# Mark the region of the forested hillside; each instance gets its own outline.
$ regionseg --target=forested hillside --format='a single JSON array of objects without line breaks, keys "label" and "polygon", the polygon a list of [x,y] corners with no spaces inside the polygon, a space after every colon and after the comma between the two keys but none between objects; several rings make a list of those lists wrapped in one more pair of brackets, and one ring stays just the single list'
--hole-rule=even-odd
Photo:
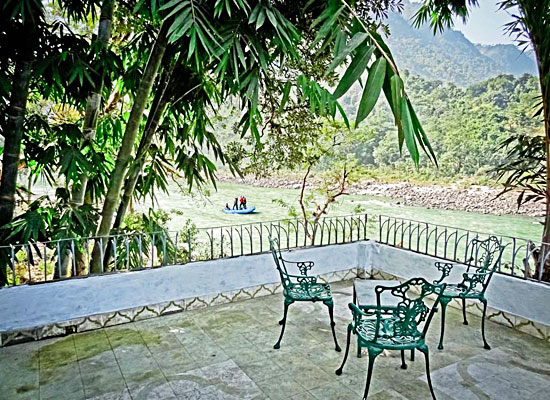
[{"label": "forested hillside", "polygon": [[388,39],[389,46],[400,68],[407,70],[412,74],[428,78],[450,82],[463,87],[476,83],[501,74],[513,74],[519,77],[525,73],[536,74],[536,64],[530,52],[523,53],[513,45],[482,46],[471,43],[460,31],[448,30],[434,36],[430,28],[425,26],[418,29],[411,26],[411,19],[419,5],[404,1],[404,9],[402,14],[396,13],[390,14],[388,21],[391,34]]},{"label": "forested hillside", "polygon": [[[501,142],[513,134],[523,133],[534,134],[543,132],[542,123],[532,117],[534,113],[534,100],[539,92],[538,79],[528,74],[518,78],[509,75],[502,75],[462,89],[450,83],[428,80],[420,77],[408,76],[406,82],[409,94],[433,146],[440,165],[439,170],[424,161],[420,171],[436,176],[456,176],[482,174],[495,166],[506,156],[506,151],[500,148]],[[386,106],[383,102],[367,120],[364,125],[353,133],[356,137],[353,151],[361,164],[373,166],[413,170],[409,157],[399,155],[396,130]],[[344,106],[350,113],[354,112],[358,100],[353,96],[346,97]],[[355,96],[360,96],[360,92],[354,92]]]}]

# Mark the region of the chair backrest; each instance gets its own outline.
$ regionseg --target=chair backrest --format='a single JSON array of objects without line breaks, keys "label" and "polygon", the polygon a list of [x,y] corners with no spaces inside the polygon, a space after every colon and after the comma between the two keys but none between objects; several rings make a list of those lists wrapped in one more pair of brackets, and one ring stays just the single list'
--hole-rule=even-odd
[{"label": "chair backrest", "polygon": [[499,239],[495,236],[491,236],[483,241],[475,237],[470,243],[470,256],[467,268],[467,273],[480,274],[471,276],[464,278],[463,283],[469,285],[471,289],[479,290],[483,292],[486,288],[493,274],[499,266],[504,248],[500,243]]},{"label": "chair backrest", "polygon": [[290,283],[290,279],[289,279],[287,270],[281,255],[280,247],[278,239],[270,237],[268,238],[270,245],[270,250],[274,260],[277,269],[280,275],[281,281],[284,287],[286,288],[288,283]]},{"label": "chair backrest", "polygon": [[[419,337],[425,337],[428,328],[445,287],[445,284],[436,285],[428,282],[423,278],[413,278],[397,286],[377,286],[375,289],[377,300],[377,316],[375,338],[382,337],[389,339],[393,337],[398,338],[401,344],[406,337],[410,337],[413,342]],[[381,324],[384,307],[389,305],[384,305],[381,300],[383,292],[389,292],[398,299],[398,305],[393,309],[391,309],[393,320],[392,329],[389,333]],[[427,306],[426,297],[435,295],[435,303],[431,308]],[[423,323],[422,331],[419,329]]]}]

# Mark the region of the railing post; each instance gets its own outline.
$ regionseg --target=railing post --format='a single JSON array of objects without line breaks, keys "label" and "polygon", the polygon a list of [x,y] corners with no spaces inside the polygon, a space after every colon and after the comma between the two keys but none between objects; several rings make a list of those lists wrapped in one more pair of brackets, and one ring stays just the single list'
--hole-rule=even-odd
[{"label": "railing post", "polygon": [[189,228],[187,231],[188,250],[188,262],[191,262],[192,258],[191,251],[192,253],[191,240],[191,231]]},{"label": "railing post", "polygon": [[162,262],[161,266],[165,266],[166,264],[166,234],[167,233],[163,232],[162,237],[162,248],[163,253]]},{"label": "railing post", "polygon": [[174,264],[177,264],[178,262],[178,248],[179,232],[176,232],[175,245],[175,255]]},{"label": "railing post", "polygon": [[117,236],[114,236],[113,239],[113,253],[114,265],[114,269],[117,270]]},{"label": "railing post", "polygon": [[261,221],[260,224],[260,253],[263,252],[263,225]]},{"label": "railing post", "polygon": [[[61,260],[60,241],[58,241],[57,244],[57,257],[58,271],[59,279],[63,278],[62,277]],[[102,259],[103,261],[103,256]]]},{"label": "railing post", "polygon": [[139,234],[138,237],[138,248],[140,260],[140,264],[139,268],[143,268],[143,258],[142,241],[142,234]]},{"label": "railing post", "polygon": [[155,267],[154,266],[155,244],[155,235],[153,232],[151,235],[151,268]]},{"label": "railing post", "polygon": [[76,257],[75,250],[74,239],[72,239],[71,242],[72,259],[73,269],[73,276],[76,276]]},{"label": "railing post", "polygon": [[547,253],[548,253],[547,249],[547,245],[543,242],[541,242],[541,254],[539,266],[538,277],[538,282],[542,281],[543,270],[546,263]]},{"label": "railing post", "polygon": [[46,245],[47,244],[43,243],[43,248],[44,254],[43,252],[44,270],[44,280],[46,283],[47,279],[47,250]]},{"label": "railing post", "polygon": [[12,286],[16,286],[17,285],[16,280],[16,274],[15,259],[15,255],[14,246],[12,245],[10,245],[10,262],[12,269],[13,282]]},{"label": "railing post", "polygon": [[27,254],[27,265],[29,276],[29,282],[32,282],[32,274],[31,265],[30,261],[32,256],[30,248],[29,244],[28,246],[27,244],[24,248]]},{"label": "railing post", "polygon": [[103,237],[100,237],[100,255],[101,271],[103,274],[104,270],[104,254],[103,241]]}]

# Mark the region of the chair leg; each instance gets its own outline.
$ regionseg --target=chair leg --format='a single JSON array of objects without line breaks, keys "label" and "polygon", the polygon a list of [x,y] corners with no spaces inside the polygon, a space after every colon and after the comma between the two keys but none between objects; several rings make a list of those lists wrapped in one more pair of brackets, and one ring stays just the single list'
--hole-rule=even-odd
[{"label": "chair leg", "polygon": [[425,357],[426,370],[427,380],[429,387],[433,400],[436,400],[435,394],[433,388],[430,374],[429,359],[429,351],[427,346],[418,349],[424,353]]},{"label": "chair leg", "polygon": [[405,350],[401,350],[401,359],[402,363],[401,365],[401,369],[407,369],[407,365],[405,361]]},{"label": "chair leg", "polygon": [[363,400],[366,400],[368,395],[370,385],[372,376],[373,367],[375,359],[382,351],[381,349],[371,348],[369,346],[368,351],[368,367],[366,384],[364,393]]},{"label": "chair leg", "polygon": [[331,302],[329,303],[324,303],[327,305],[329,313],[330,319],[330,323],[332,331],[333,338],[335,343],[335,350],[340,353],[341,349],[337,341],[335,330],[335,324],[333,316],[333,303]]},{"label": "chair leg", "polygon": [[488,350],[492,349],[491,348],[489,344],[487,342],[485,336],[485,322],[486,318],[487,302],[486,300],[482,300],[482,302],[484,306],[483,310],[482,323],[482,336],[484,343],[484,348]]},{"label": "chair leg", "polygon": [[292,303],[285,300],[284,305],[284,314],[283,319],[279,322],[282,326],[280,336],[277,342],[274,346],[274,349],[278,349],[280,348],[280,344],[283,336],[286,324],[287,314],[289,305]]},{"label": "chair leg", "polygon": [[468,323],[466,315],[466,299],[464,298],[462,298],[462,303],[463,319],[463,323],[464,325],[468,325]]},{"label": "chair leg", "polygon": [[440,340],[438,345],[438,349],[441,350],[443,349],[443,344],[445,328],[445,323],[446,307],[448,303],[448,300],[444,301],[442,300],[441,301],[440,300],[442,313],[441,318],[441,327]]},{"label": "chair leg", "polygon": [[361,350],[362,348],[360,344],[360,340],[361,339],[357,338],[357,358],[361,358],[362,357]]},{"label": "chair leg", "polygon": [[411,349],[411,354],[410,359],[413,363],[415,360],[415,349]]},{"label": "chair leg", "polygon": [[350,346],[351,333],[353,329],[352,324],[349,324],[348,327],[347,336],[346,349],[342,363],[340,367],[335,371],[336,375],[341,375],[343,370],[343,368],[347,360],[348,355]]}]

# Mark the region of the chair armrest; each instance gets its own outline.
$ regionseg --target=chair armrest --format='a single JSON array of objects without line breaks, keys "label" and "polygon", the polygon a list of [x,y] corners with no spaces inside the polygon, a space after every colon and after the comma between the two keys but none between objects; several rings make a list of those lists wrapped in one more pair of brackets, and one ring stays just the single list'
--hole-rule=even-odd
[{"label": "chair armrest", "polygon": [[487,276],[491,275],[494,271],[489,271],[485,272],[467,273],[462,274],[464,280],[466,281],[470,281],[474,280],[475,281],[480,282]]},{"label": "chair armrest", "polygon": [[493,273],[491,270],[487,272],[465,273],[462,274],[463,280],[459,285],[466,289],[464,293],[465,294],[469,293],[472,290],[476,288],[478,284],[482,285],[482,292],[485,290],[484,285],[485,278]]},{"label": "chair armrest", "polygon": [[437,269],[442,272],[442,273],[441,277],[437,280],[433,280],[433,284],[440,284],[445,278],[449,276],[451,271],[455,264],[456,263],[444,262],[435,262],[434,264]]},{"label": "chair armrest", "polygon": [[302,275],[307,275],[307,272],[313,268],[314,266],[314,262],[312,261],[292,261],[286,260],[281,258],[281,259],[284,263],[288,263],[295,264],[300,271]]}]

